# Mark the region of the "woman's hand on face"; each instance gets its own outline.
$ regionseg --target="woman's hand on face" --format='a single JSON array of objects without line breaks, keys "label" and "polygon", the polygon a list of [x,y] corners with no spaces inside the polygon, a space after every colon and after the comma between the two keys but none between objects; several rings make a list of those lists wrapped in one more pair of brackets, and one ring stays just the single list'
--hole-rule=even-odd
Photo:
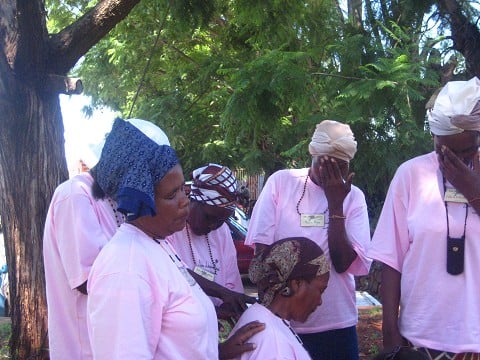
[{"label": "woman's hand on face", "polygon": [[336,160],[330,157],[324,156],[320,161],[320,167],[319,171],[323,188],[330,208],[343,206],[343,202],[345,198],[350,191],[354,173],[349,173],[346,179],[343,178],[340,168]]},{"label": "woman's hand on face", "polygon": [[442,154],[438,156],[439,164],[441,170],[446,179],[459,191],[468,199],[478,196],[480,192],[480,161],[478,152],[474,155],[472,168],[469,167],[446,146],[441,147]]},{"label": "woman's hand on face", "polygon": [[261,331],[265,330],[265,324],[258,321],[254,321],[245,325],[240,328],[228,339],[224,342],[219,345],[219,359],[223,360],[227,359],[231,359],[237,357],[246,352],[254,350],[256,348],[256,344],[247,342],[252,336]]}]

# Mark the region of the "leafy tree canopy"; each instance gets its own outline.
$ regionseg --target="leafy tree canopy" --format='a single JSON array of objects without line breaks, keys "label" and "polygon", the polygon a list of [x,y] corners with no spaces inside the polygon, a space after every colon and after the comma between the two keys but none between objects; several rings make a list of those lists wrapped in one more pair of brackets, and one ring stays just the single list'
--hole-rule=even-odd
[{"label": "leafy tree canopy", "polygon": [[[351,124],[359,144],[359,150],[352,166],[356,174],[355,182],[366,191],[373,218],[377,215],[393,172],[403,160],[432,150],[431,138],[425,123],[425,104],[433,92],[446,80],[468,77],[462,64],[462,57],[451,50],[452,44],[446,35],[446,23],[434,1],[365,0],[360,24],[344,17],[336,1],[246,0],[169,1],[143,0],[134,11],[88,54],[76,70],[85,82],[86,93],[93,96],[95,104],[110,106],[128,116],[150,119],[165,129],[182,158],[186,172],[206,162],[212,161],[267,174],[284,167],[308,165],[307,146],[316,123],[327,118],[340,120]],[[87,1],[50,1],[49,28],[61,27],[92,5]],[[463,9],[468,19],[479,14],[466,1]]]}]

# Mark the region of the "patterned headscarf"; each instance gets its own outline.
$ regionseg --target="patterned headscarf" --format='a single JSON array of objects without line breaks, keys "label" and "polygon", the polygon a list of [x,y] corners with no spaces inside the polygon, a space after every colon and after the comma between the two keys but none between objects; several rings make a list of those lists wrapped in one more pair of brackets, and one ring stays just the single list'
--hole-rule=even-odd
[{"label": "patterned headscarf", "polygon": [[435,135],[452,135],[460,133],[466,130],[471,130],[480,131],[480,107],[478,103],[480,100],[480,81],[476,76],[468,81],[452,81],[447,83],[441,90],[436,98],[432,109],[427,110],[427,115],[431,132]]},{"label": "patterned headscarf", "polygon": [[277,293],[285,288],[289,280],[298,279],[312,279],[318,276],[325,274],[330,271],[330,267],[329,262],[322,250],[317,244],[308,238],[300,237],[282,239],[269,246],[262,252],[258,254],[252,259],[249,269],[249,277],[252,282],[257,285],[260,302],[267,307],[272,301]]},{"label": "patterned headscarf", "polygon": [[[148,125],[151,132],[148,136],[128,121],[118,118],[114,122],[112,129],[106,139],[99,162],[92,170],[92,174],[106,195],[115,199],[118,205],[118,210],[126,215],[128,220],[132,220],[142,216],[148,215],[152,216],[156,214],[154,191],[155,185],[179,162],[175,152],[170,146],[157,143],[167,138],[161,129],[152,124]],[[141,126],[146,125],[137,121]]]},{"label": "patterned headscarf", "polygon": [[355,140],[354,135],[349,126],[333,120],[325,120],[317,125],[311,141],[309,145],[309,151],[312,156],[328,155],[348,162],[353,159],[357,149],[357,143]]},{"label": "patterned headscarf", "polygon": [[237,181],[231,170],[227,167],[211,163],[203,167],[194,170],[192,175],[193,181],[191,187],[191,191],[189,195],[190,199],[209,205],[233,209],[235,206],[237,198]]}]

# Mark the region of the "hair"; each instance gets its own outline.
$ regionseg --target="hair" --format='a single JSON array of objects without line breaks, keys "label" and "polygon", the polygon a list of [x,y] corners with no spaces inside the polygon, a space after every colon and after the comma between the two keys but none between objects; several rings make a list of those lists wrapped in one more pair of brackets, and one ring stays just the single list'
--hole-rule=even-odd
[{"label": "hair", "polygon": [[97,200],[101,200],[105,198],[106,196],[105,192],[103,190],[98,183],[95,177],[95,173],[92,171],[90,171],[90,173],[94,179],[91,190],[93,198]]}]

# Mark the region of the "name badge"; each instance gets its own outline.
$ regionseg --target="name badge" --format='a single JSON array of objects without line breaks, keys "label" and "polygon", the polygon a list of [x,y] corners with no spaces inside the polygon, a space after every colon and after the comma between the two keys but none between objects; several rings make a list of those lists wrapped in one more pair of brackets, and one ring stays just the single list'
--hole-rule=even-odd
[{"label": "name badge", "polygon": [[301,214],[301,226],[304,227],[324,227],[325,225],[325,215],[323,214]]},{"label": "name badge", "polygon": [[467,203],[468,202],[464,195],[459,192],[456,189],[450,188],[446,190],[445,193],[444,201],[449,202],[463,203]]},{"label": "name badge", "polygon": [[195,266],[194,271],[197,274],[207,279],[207,280],[214,281],[215,275],[215,274],[204,269],[198,266]]}]

